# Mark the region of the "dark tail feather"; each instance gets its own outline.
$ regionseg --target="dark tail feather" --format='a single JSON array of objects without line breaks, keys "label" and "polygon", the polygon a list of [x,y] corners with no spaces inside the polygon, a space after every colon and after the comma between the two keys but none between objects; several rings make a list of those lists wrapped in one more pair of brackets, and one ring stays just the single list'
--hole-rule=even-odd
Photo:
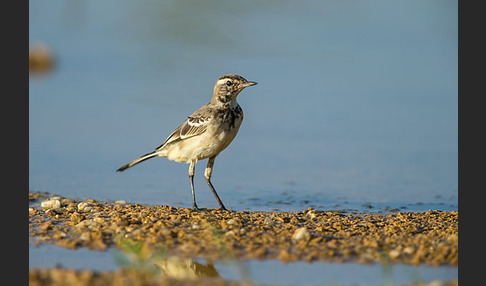
[{"label": "dark tail feather", "polygon": [[154,152],[149,153],[144,155],[139,158],[128,163],[117,169],[117,172],[121,172],[137,164],[154,157],[158,155],[157,154],[155,150]]}]

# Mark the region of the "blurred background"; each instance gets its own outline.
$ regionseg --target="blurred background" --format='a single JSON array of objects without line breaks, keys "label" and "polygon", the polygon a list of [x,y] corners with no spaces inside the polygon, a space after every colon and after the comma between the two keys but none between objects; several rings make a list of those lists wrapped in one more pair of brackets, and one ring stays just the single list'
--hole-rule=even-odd
[{"label": "blurred background", "polygon": [[[295,211],[309,208],[375,211],[397,208],[414,211],[425,209],[457,210],[458,172],[458,1],[311,1],[168,1],[81,1],[29,1],[30,74],[29,79],[29,186],[32,191],[43,191],[70,197],[192,207],[187,165],[156,157],[122,173],[115,172],[121,165],[155,149],[191,113],[211,99],[214,82],[224,74],[235,73],[259,84],[242,92],[238,98],[246,116],[235,141],[216,158],[212,181],[225,205],[236,210],[274,210]],[[199,206],[213,208],[218,205],[204,180],[205,160],[196,165],[195,187]]]}]

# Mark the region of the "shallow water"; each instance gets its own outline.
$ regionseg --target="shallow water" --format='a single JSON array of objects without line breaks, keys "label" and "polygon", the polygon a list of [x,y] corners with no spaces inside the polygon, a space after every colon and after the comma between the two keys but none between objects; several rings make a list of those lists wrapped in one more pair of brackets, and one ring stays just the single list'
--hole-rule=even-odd
[{"label": "shallow water", "polygon": [[[399,264],[373,264],[369,265],[353,263],[299,262],[284,264],[277,260],[257,261],[259,260],[237,261],[214,261],[214,268],[208,275],[220,276],[227,281],[247,281],[260,284],[297,285],[369,285],[402,284],[415,282],[446,281],[457,279],[458,275],[458,268],[446,266],[439,267],[419,266],[414,266]],[[92,251],[86,249],[70,250],[50,245],[43,245],[36,247],[31,245],[29,253],[29,268],[38,267],[42,268],[58,266],[71,269],[82,270],[112,271],[124,266],[116,261],[125,255],[118,250],[110,250],[102,252]],[[205,259],[196,258],[191,261],[191,265],[202,268],[208,265]],[[173,264],[183,261],[170,258],[166,259]],[[186,277],[191,277],[195,274],[186,269]],[[178,273],[183,272],[180,266]],[[158,262],[159,265],[165,262]]]}]

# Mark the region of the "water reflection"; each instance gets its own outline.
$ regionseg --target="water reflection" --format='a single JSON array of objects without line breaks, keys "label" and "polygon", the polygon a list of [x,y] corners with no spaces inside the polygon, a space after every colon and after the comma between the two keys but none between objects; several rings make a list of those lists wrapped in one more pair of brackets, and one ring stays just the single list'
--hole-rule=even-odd
[{"label": "water reflection", "polygon": [[147,258],[138,260],[127,251],[115,250],[111,249],[107,251],[93,251],[85,249],[71,250],[48,244],[42,244],[36,247],[29,243],[29,268],[41,268],[61,266],[68,269],[89,269],[97,271],[114,271],[122,267],[131,267],[135,270],[151,271],[155,275],[163,275],[161,269],[155,264],[169,265],[170,268],[182,270],[166,272],[175,274],[179,277],[183,276],[197,278],[222,279],[226,281],[248,281],[256,284],[275,285],[364,285],[379,285],[402,284],[436,281],[449,281],[458,278],[458,268],[445,266],[438,267],[416,266],[397,264],[382,265],[378,263],[374,264],[339,263],[313,262],[315,263],[299,262],[284,264],[278,260],[218,261],[213,261],[202,258],[191,258],[165,257],[151,251]]},{"label": "water reflection", "polygon": [[120,250],[114,252],[114,256],[115,260],[119,266],[145,272],[149,272],[169,278],[194,280],[202,278],[221,278],[218,268],[222,266],[230,267],[235,272],[230,280],[250,281],[251,277],[249,276],[245,266],[242,262],[229,256],[218,262],[218,267],[211,258],[182,257],[168,254],[168,249],[163,245],[156,248],[151,247],[146,243],[139,241],[133,241],[129,239],[120,239],[117,244]]},{"label": "water reflection", "polygon": [[159,269],[162,275],[172,278],[179,279],[189,279],[194,280],[203,277],[220,277],[219,273],[214,266],[212,259],[206,259],[205,263],[201,263],[197,262],[192,258],[182,258],[173,256],[175,257],[164,258],[166,259],[158,258],[154,258],[153,261],[154,265]]},{"label": "water reflection", "polygon": [[[217,261],[201,258],[183,258],[175,256],[158,256],[148,259],[157,270],[153,273],[172,279],[187,280],[194,280],[210,278],[227,281],[235,281],[260,284],[293,285],[331,285],[335,284],[344,285],[388,285],[429,282],[434,281],[457,281],[458,271],[457,267],[444,266],[440,267],[418,266],[399,264],[380,263],[368,264],[315,262],[311,263],[303,262],[283,263],[277,260],[256,261],[258,260],[241,261],[233,260]],[[138,271],[146,271],[146,268],[138,268]]]}]

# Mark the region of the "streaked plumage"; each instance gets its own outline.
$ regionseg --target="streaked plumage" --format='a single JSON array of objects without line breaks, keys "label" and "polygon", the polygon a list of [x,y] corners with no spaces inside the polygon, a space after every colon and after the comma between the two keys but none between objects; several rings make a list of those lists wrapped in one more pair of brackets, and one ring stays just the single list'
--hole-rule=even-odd
[{"label": "streaked plumage", "polygon": [[205,177],[208,184],[216,198],[221,208],[225,209],[210,180],[215,157],[230,144],[236,135],[243,119],[243,112],[236,99],[239,93],[246,87],[258,84],[255,82],[250,82],[240,76],[230,74],[220,77],[214,87],[212,100],[189,116],[180,126],[173,131],[165,141],[152,152],[144,155],[137,159],[119,168],[117,171],[122,171],[146,160],[155,157],[166,157],[170,160],[178,162],[185,162],[190,164],[189,170],[189,174],[193,199],[193,207],[197,208],[193,183],[195,165],[197,161],[209,158],[205,173]]}]

